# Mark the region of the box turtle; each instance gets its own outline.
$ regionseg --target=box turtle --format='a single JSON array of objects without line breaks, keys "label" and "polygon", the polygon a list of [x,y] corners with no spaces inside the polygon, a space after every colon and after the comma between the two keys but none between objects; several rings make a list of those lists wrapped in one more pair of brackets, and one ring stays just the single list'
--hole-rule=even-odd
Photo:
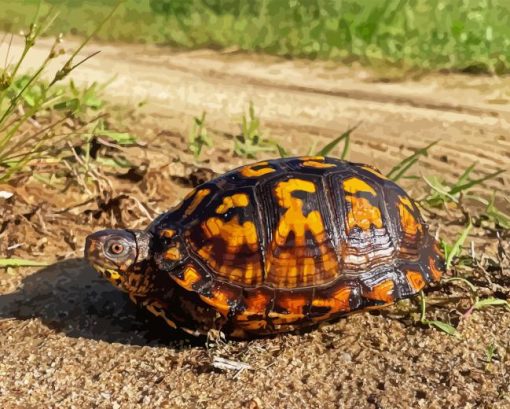
[{"label": "box turtle", "polygon": [[397,185],[371,166],[324,157],[297,157],[263,161],[241,167],[200,185],[190,192],[179,205],[156,218],[146,230],[104,230],[88,235],[85,253],[91,265],[112,283],[129,294],[132,300],[163,319],[172,327],[197,335],[214,329],[239,338],[288,331],[311,326],[357,311],[381,307],[414,295],[431,283],[438,281],[445,269],[444,258],[413,200]]}]

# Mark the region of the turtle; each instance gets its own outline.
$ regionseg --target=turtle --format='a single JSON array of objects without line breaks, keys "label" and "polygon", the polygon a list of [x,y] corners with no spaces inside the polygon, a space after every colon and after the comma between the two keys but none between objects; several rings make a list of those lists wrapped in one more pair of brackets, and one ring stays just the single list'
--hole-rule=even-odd
[{"label": "turtle", "polygon": [[175,207],[155,218],[145,230],[103,230],[91,234],[86,239],[85,256],[93,267],[114,285],[129,294],[132,301],[165,320],[168,325],[196,335],[217,331],[234,338],[249,338],[314,327],[354,312],[380,308],[413,296],[427,286],[437,283],[445,271],[444,256],[416,204],[403,189],[372,166],[323,156],[302,156],[261,161],[237,168],[197,186]]}]

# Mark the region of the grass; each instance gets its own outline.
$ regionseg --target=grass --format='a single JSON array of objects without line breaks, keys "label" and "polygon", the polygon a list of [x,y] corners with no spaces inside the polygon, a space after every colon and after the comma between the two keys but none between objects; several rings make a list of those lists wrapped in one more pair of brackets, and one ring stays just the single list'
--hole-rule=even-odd
[{"label": "grass", "polygon": [[253,159],[256,158],[257,154],[263,152],[273,152],[277,149],[275,143],[263,136],[260,127],[260,120],[255,111],[254,105],[250,102],[247,115],[243,115],[241,122],[241,133],[234,138],[234,153],[239,156]]},{"label": "grass", "polygon": [[[349,152],[350,144],[350,140],[351,134],[359,125],[354,126],[345,131],[339,136],[332,141],[328,143],[318,150],[316,150],[316,143],[314,142],[310,148],[306,155],[319,156],[327,156],[332,155],[339,144],[343,143],[342,151],[339,156],[340,159],[345,160]],[[281,144],[276,144],[277,149],[281,158],[287,157],[291,156],[287,149],[280,145]]]},{"label": "grass", "polygon": [[[64,193],[72,183],[77,185],[92,197],[97,196],[108,185],[98,171],[99,166],[118,167],[122,157],[118,155],[104,156],[102,146],[112,148],[133,143],[135,139],[129,134],[110,130],[104,125],[107,115],[101,93],[108,84],[93,83],[84,87],[77,87],[73,81],[64,82],[68,75],[94,55],[79,59],[79,52],[117,8],[113,7],[110,13],[82,43],[77,47],[57,70],[50,82],[42,78],[52,60],[61,54],[61,36],[57,36],[51,48],[42,62],[32,73],[22,73],[20,69],[35,43],[53,23],[54,15],[41,16],[41,10],[37,9],[29,28],[24,35],[25,43],[21,54],[12,59],[9,45],[0,58],[5,64],[0,70],[0,183],[9,183],[15,187],[32,178]],[[0,268],[35,267],[48,264],[24,258],[4,257],[0,259]],[[89,189],[91,179],[96,182],[97,190]]]},{"label": "grass", "polygon": [[419,161],[421,157],[428,156],[428,150],[435,145],[440,141],[434,141],[425,147],[417,150],[416,152],[412,154],[408,157],[404,159],[396,165],[388,172],[387,177],[395,182],[404,177],[417,179],[417,176],[405,176],[408,171]]},{"label": "grass", "polygon": [[[443,284],[452,283],[456,284],[460,283],[467,286],[470,294],[471,302],[471,306],[462,314],[462,319],[467,319],[474,311],[489,307],[504,307],[510,311],[510,303],[503,299],[491,296],[480,299],[478,288],[467,279],[461,276],[454,276],[452,277],[443,279]],[[472,228],[472,224],[470,222],[462,231],[454,244],[450,245],[443,240],[441,240],[446,259],[446,268],[448,272],[453,266],[457,266],[462,263],[465,257],[462,255],[463,249],[463,245],[468,235]],[[461,335],[456,328],[449,323],[439,320],[430,320],[426,318],[426,313],[427,297],[422,290],[420,293],[420,322],[425,325],[433,326],[450,335],[460,338]],[[473,265],[476,264],[473,253],[471,256]]]},{"label": "grass", "polygon": [[188,145],[190,150],[194,155],[197,159],[200,155],[204,146],[211,147],[212,145],[212,140],[208,133],[205,124],[206,114],[205,110],[200,117],[194,117],[193,122],[193,126],[188,136]]},{"label": "grass", "polygon": [[[160,0],[145,1],[127,0],[105,28],[97,33],[97,37],[104,40],[166,44],[186,48],[210,47],[217,48],[228,48],[269,53],[284,56],[328,59],[348,62],[357,61],[383,69],[390,66],[402,69],[437,70],[443,69],[476,72],[504,73],[510,71],[510,2],[503,0],[358,0],[313,0],[305,2],[294,0],[256,0],[249,2],[238,0]],[[99,20],[108,15],[115,0],[92,0],[88,2],[48,0],[41,11],[47,12],[53,4],[60,12],[52,33],[71,32],[83,35],[90,32]],[[19,2],[0,0],[0,10],[5,11],[0,18],[0,28],[7,31],[21,29],[29,23],[38,2],[34,0]]]},{"label": "grass", "polygon": [[[101,93],[108,84],[93,83],[81,88],[76,86],[73,81],[64,82],[68,75],[94,55],[79,57],[79,52],[115,11],[117,7],[112,7],[109,13],[69,56],[56,72],[50,82],[42,79],[49,65],[58,55],[62,54],[61,36],[57,36],[46,57],[35,71],[29,74],[21,73],[20,68],[37,40],[45,33],[54,21],[56,15],[50,14],[42,17],[40,8],[32,17],[34,21],[24,35],[25,43],[22,53],[11,62],[9,46],[5,51],[5,55],[0,55],[2,61],[6,61],[6,65],[0,69],[1,86],[0,91],[0,182],[5,183],[21,178],[32,177],[52,187],[68,187],[70,181],[77,182],[86,192],[93,193],[87,188],[88,176],[94,175],[93,179],[97,179],[92,169],[93,161],[104,166],[109,158],[102,157],[97,146],[108,140],[110,144],[124,145],[133,141],[131,135],[110,130],[104,125],[107,115]],[[114,167],[119,161],[111,160],[109,164]],[[96,146],[94,155],[90,154],[94,143]]]},{"label": "grass", "polygon": [[17,267],[31,267],[46,266],[49,264],[45,262],[40,262],[32,260],[23,259],[17,258],[0,258],[0,268]]},{"label": "grass", "polygon": [[448,244],[446,241],[442,240],[441,243],[443,250],[446,262],[446,269],[449,271],[453,263],[454,259],[459,259],[462,251],[462,247],[470,232],[472,228],[471,220],[465,228],[464,228],[460,235],[453,245]]}]

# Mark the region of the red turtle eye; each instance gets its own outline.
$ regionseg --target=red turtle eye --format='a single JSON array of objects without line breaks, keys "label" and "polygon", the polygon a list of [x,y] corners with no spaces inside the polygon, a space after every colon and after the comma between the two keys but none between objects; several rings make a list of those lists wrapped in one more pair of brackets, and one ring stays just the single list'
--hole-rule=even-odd
[{"label": "red turtle eye", "polygon": [[113,240],[108,241],[105,246],[106,254],[107,256],[114,257],[118,258],[127,254],[129,250],[129,246],[121,240],[117,239]]},{"label": "red turtle eye", "polygon": [[109,249],[110,253],[117,255],[120,254],[124,251],[124,247],[122,244],[118,243],[113,243],[110,247]]}]

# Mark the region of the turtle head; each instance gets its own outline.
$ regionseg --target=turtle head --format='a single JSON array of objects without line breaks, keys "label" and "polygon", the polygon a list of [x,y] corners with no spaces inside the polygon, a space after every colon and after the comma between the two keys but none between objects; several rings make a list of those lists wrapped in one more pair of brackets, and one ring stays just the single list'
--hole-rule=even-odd
[{"label": "turtle head", "polygon": [[104,277],[117,287],[133,295],[145,295],[149,291],[147,283],[147,270],[150,263],[148,261],[151,238],[151,234],[145,231],[129,230],[102,230],[89,235],[86,240],[85,253],[85,257],[94,268]]}]

